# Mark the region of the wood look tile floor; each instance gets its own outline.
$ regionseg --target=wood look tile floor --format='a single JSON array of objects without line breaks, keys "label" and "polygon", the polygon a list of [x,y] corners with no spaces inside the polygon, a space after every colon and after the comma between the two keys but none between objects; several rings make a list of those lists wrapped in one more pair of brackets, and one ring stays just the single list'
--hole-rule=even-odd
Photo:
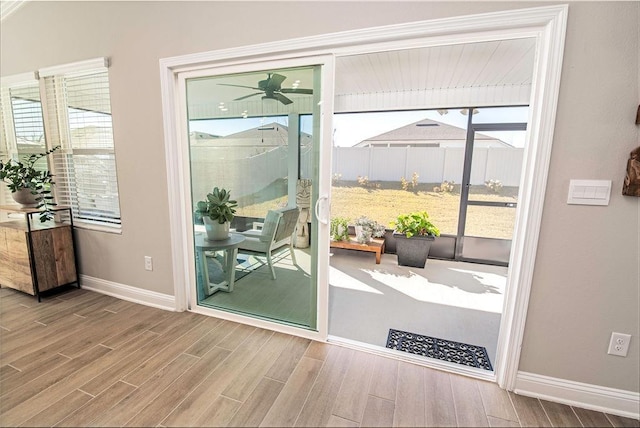
[{"label": "wood look tile floor", "polygon": [[174,313],[135,304],[84,290],[72,289],[37,302],[34,298],[10,289],[0,289],[0,426],[347,426],[638,426],[638,421],[507,393],[496,385],[366,353],[191,313]]}]

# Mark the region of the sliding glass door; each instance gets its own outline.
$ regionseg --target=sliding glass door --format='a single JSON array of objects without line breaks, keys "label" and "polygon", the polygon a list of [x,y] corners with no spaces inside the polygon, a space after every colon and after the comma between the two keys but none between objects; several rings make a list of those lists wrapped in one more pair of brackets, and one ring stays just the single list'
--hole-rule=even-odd
[{"label": "sliding glass door", "polygon": [[[214,70],[193,73],[186,80],[186,94],[189,140],[189,163],[193,217],[194,266],[196,283],[191,285],[192,303],[201,307],[314,330],[318,329],[318,262],[318,243],[323,230],[313,213],[320,194],[319,166],[321,155],[321,65],[257,70],[251,72],[218,74]],[[220,221],[216,211],[219,195],[229,192],[229,208],[236,211],[226,217],[230,220],[229,229],[216,238],[210,232]]]},{"label": "sliding glass door", "polygon": [[457,242],[455,254],[456,259],[508,266],[515,223],[523,158],[525,138],[527,126],[528,107],[500,107],[495,108],[467,109],[472,112],[468,125],[461,195]]}]

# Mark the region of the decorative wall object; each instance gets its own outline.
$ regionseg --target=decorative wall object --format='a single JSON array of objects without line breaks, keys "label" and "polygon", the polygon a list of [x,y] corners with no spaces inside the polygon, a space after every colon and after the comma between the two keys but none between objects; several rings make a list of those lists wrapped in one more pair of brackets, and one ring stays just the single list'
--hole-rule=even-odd
[{"label": "decorative wall object", "polygon": [[640,145],[630,153],[630,157],[627,163],[627,168],[626,175],[624,180],[622,193],[623,195],[640,197]]},{"label": "decorative wall object", "polygon": [[306,248],[310,247],[309,229],[308,223],[311,219],[310,215],[311,195],[311,179],[298,179],[296,189],[296,203],[300,211],[297,227],[296,228],[295,247],[300,248]]}]

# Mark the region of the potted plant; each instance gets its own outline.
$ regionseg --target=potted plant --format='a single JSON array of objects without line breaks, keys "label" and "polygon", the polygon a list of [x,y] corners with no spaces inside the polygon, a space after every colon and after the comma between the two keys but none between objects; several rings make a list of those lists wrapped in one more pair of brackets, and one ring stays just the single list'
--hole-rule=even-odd
[{"label": "potted plant", "polygon": [[206,200],[197,202],[196,209],[196,215],[202,217],[207,235],[208,240],[223,240],[229,237],[230,222],[233,220],[237,205],[237,201],[230,199],[230,192],[223,188],[215,187],[212,192],[207,194]]},{"label": "potted plant", "polygon": [[343,217],[335,217],[331,219],[330,226],[330,239],[333,241],[349,241],[348,226],[348,219]]},{"label": "potted plant", "polygon": [[354,229],[355,229],[356,237],[357,242],[362,243],[366,243],[370,242],[372,237],[379,238],[385,235],[385,227],[381,225],[375,221],[365,216],[361,216],[356,219]]},{"label": "potted plant", "polygon": [[428,213],[425,210],[411,213],[399,215],[393,224],[395,228],[394,233],[396,240],[396,250],[399,265],[424,268],[426,263],[430,248],[436,236],[440,236],[439,229],[430,221]]},{"label": "potted plant", "polygon": [[38,171],[34,166],[36,162],[42,158],[47,156],[61,147],[57,146],[43,153],[30,155],[26,157],[21,161],[10,160],[6,162],[0,161],[0,180],[6,182],[14,200],[25,208],[38,208],[43,210],[40,216],[40,221],[43,222],[53,219],[53,213],[50,208],[55,205],[51,191],[51,187],[55,184],[53,180],[53,176],[48,170]]}]

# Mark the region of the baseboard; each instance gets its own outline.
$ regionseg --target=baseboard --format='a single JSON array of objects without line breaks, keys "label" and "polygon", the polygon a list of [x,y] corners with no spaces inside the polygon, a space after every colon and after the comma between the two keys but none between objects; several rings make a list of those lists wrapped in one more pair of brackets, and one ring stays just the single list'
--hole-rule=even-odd
[{"label": "baseboard", "polygon": [[517,372],[515,393],[523,395],[560,403],[635,419],[640,419],[640,393],[611,388],[550,377],[526,372]]},{"label": "baseboard", "polygon": [[80,275],[80,283],[82,288],[118,298],[124,300],[169,311],[175,311],[176,305],[175,297],[170,295],[155,292],[101,279],[85,275]]}]

